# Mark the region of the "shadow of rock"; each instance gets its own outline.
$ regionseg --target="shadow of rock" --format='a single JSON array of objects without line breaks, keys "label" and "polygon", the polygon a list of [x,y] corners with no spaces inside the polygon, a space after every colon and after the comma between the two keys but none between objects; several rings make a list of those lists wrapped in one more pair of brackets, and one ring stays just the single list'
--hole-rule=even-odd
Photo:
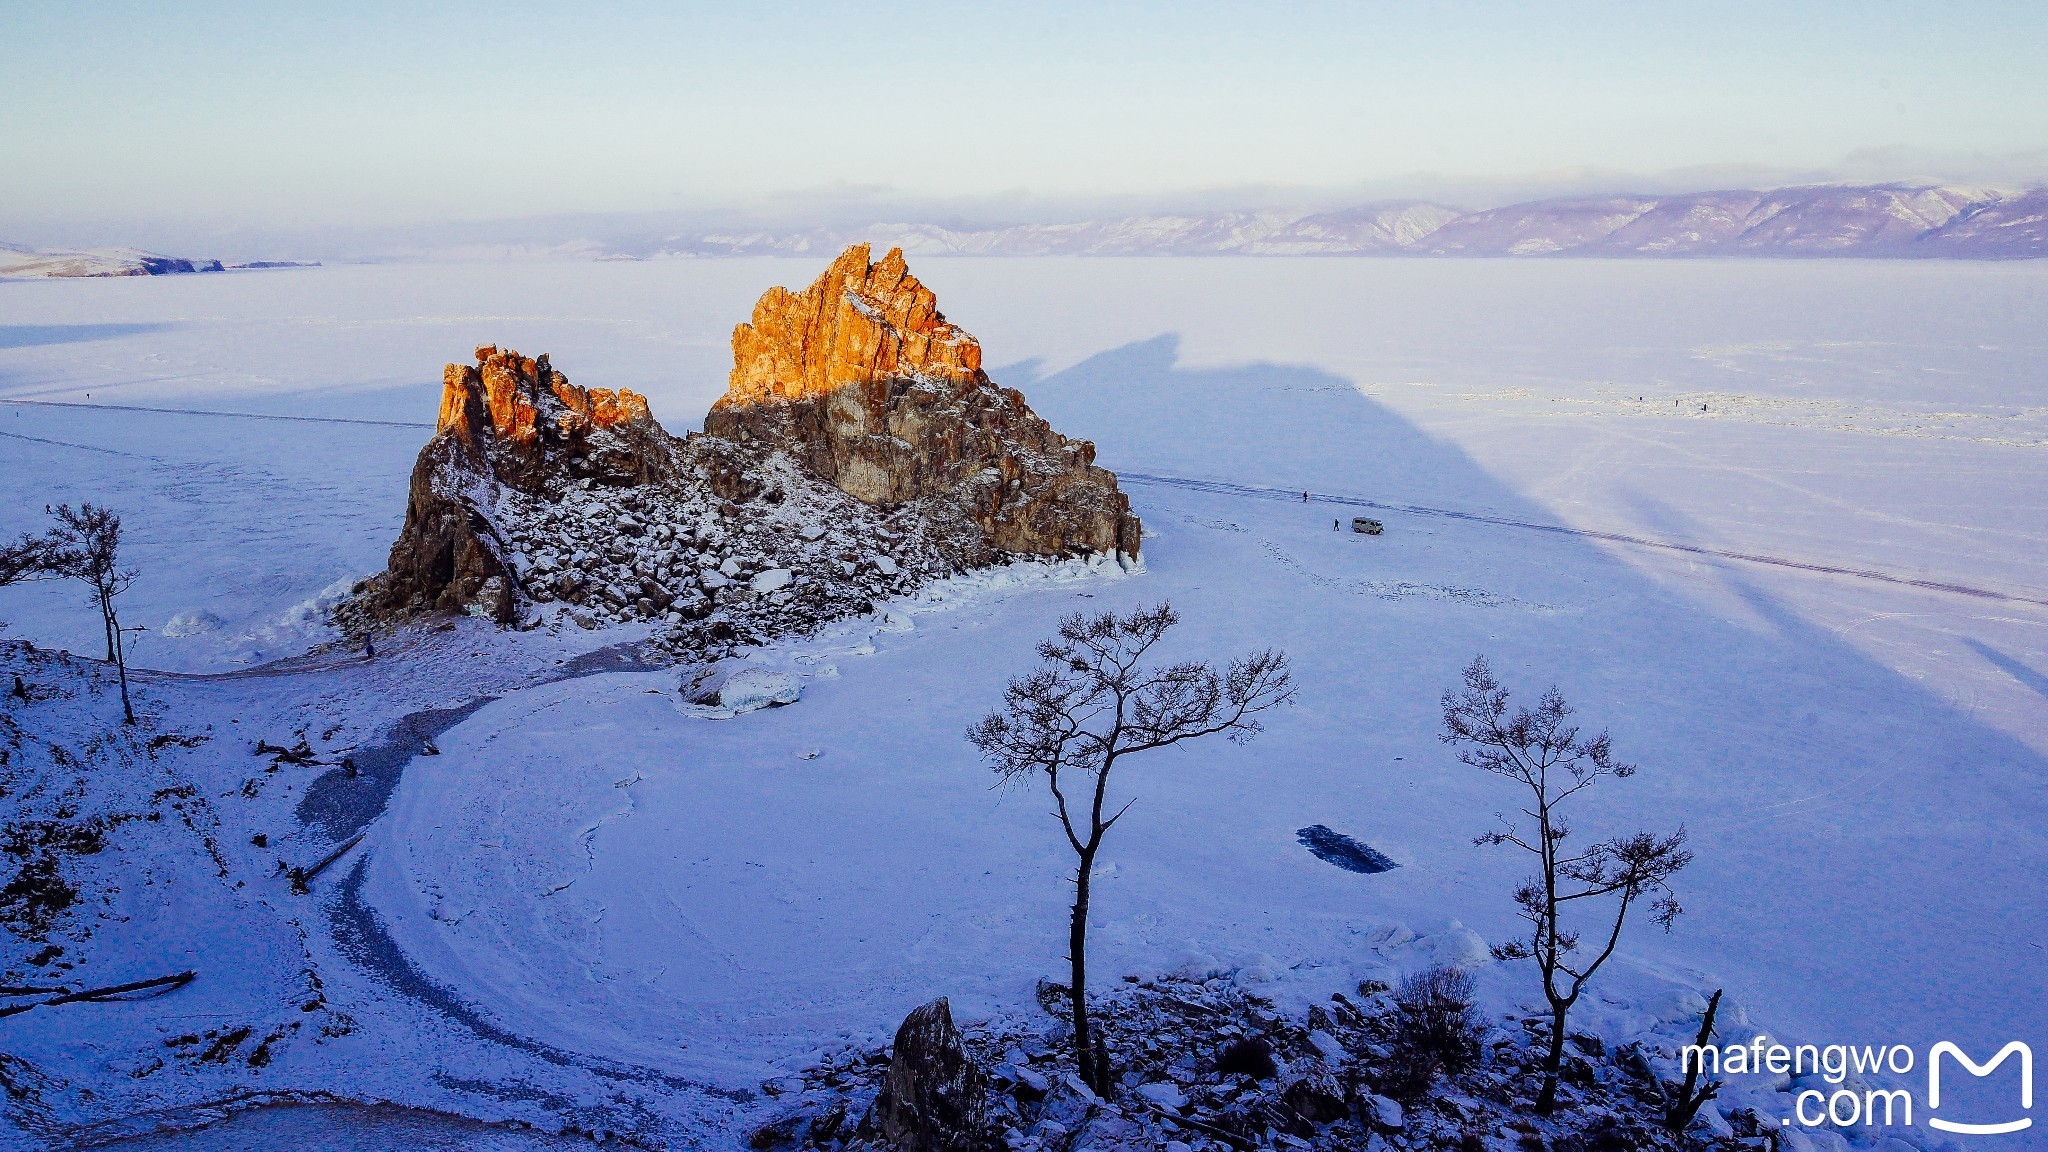
[{"label": "shadow of rock", "polygon": [[0,325],[0,350],[98,341],[160,331],[175,327],[168,323],[104,323],[98,324],[25,325]]}]

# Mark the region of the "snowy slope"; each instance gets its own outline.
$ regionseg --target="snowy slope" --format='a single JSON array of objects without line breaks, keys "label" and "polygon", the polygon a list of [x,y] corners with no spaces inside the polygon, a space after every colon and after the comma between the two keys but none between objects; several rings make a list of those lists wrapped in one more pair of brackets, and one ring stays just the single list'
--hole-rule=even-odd
[{"label": "snowy slope", "polygon": [[[1219,967],[1295,1000],[1508,935],[1515,863],[1469,845],[1511,797],[1435,742],[1435,693],[1482,650],[1525,692],[1554,681],[1644,769],[1586,810],[1586,829],[1687,823],[1700,859],[1680,880],[1689,913],[1670,937],[1640,931],[1587,1021],[1614,1036],[1682,1027],[1700,989],[1723,988],[1760,1028],[1821,1043],[2048,1042],[2035,881],[2048,862],[2040,821],[2048,744],[2048,531],[2037,511],[2048,451],[2042,271],[2031,265],[1296,261],[952,261],[929,270],[951,316],[981,335],[993,372],[1058,425],[1095,439],[1147,520],[1146,569],[977,580],[757,656],[805,684],[797,704],[718,721],[678,706],[675,673],[620,670],[549,682],[571,658],[629,633],[418,633],[370,662],[327,658],[285,675],[144,679],[147,707],[184,725],[284,740],[304,726],[329,765],[271,773],[226,736],[164,759],[212,797],[232,858],[201,952],[305,927],[305,945],[228,992],[190,990],[88,1017],[41,1009],[12,1021],[20,1052],[107,1096],[48,1095],[81,1119],[188,1104],[233,1087],[336,1092],[485,1117],[729,1133],[754,1106],[730,1096],[842,1039],[882,1039],[909,1005],[946,992],[964,1015],[1030,1011],[1031,983],[1060,967],[1061,850],[1036,796],[997,793],[960,736],[1063,613],[1172,599],[1187,618],[1174,651],[1207,657],[1277,643],[1295,656],[1304,697],[1252,746],[1191,747],[1130,768],[1131,817],[1112,838],[1095,933],[1106,973]],[[783,262],[322,269],[263,285],[232,279],[8,285],[0,398],[319,416],[276,420],[0,404],[0,477],[30,497],[0,509],[0,532],[35,526],[43,500],[104,498],[128,512],[144,577],[130,597],[151,665],[223,671],[315,642],[318,628],[258,644],[299,603],[382,562],[440,362],[490,338],[574,357],[582,382],[644,390],[666,424],[683,427],[722,389],[725,333]],[[353,1031],[267,1064],[111,1076],[198,1015],[248,1012],[309,970]],[[489,697],[388,777],[390,804],[355,854],[296,899],[271,866],[322,852],[377,809],[319,782],[344,750],[375,746],[403,715]],[[91,622],[68,591],[0,591],[9,634],[90,652]],[[1517,526],[1614,533],[1958,585],[1950,592]],[[1402,867],[1361,877],[1310,856],[1294,833],[1317,822],[1367,841]],[[105,940],[82,977],[154,958]],[[171,638],[162,625],[197,610],[223,621],[213,633]],[[1527,997],[1526,974],[1490,968],[1489,997]],[[1387,522],[1378,539],[1330,529],[1356,513]]]}]

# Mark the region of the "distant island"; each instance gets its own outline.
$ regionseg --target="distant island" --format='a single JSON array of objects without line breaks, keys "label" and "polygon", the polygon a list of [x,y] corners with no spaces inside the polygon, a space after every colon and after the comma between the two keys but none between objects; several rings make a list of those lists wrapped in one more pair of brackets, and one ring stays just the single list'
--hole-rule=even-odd
[{"label": "distant island", "polygon": [[230,264],[214,259],[175,257],[127,247],[111,247],[75,250],[55,249],[46,250],[0,243],[0,278],[48,279],[150,276],[215,272],[240,269],[262,269],[319,266],[315,263],[267,260]]}]

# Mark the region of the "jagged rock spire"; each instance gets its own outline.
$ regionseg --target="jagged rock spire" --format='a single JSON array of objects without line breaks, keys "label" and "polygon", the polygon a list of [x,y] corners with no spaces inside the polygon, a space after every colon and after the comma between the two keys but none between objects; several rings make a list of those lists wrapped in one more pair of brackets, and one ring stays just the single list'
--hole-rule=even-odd
[{"label": "jagged rock spire", "polygon": [[707,416],[706,431],[734,439],[757,438],[791,453],[839,488],[870,504],[933,501],[954,505],[980,529],[991,549],[1049,555],[1114,551],[1136,556],[1141,528],[1113,474],[1094,465],[1094,444],[1062,436],[1032,410],[1019,391],[997,387],[982,370],[981,348],[973,336],[944,319],[933,293],[910,273],[899,248],[874,263],[865,244],[848,249],[801,293],[775,287],[760,297],[750,322],[734,330],[734,365],[727,390]]}]

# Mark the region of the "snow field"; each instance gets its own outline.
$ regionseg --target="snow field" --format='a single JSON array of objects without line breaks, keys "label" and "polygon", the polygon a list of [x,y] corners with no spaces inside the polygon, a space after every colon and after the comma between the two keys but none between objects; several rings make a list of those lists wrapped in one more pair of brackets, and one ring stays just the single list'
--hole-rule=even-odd
[{"label": "snow field", "polygon": [[[1172,654],[1216,658],[1271,643],[1293,654],[1303,697],[1250,746],[1194,746],[1132,763],[1117,785],[1140,800],[1107,849],[1093,941],[1104,974],[1214,967],[1303,998],[1505,938],[1520,862],[1470,845],[1516,797],[1436,743],[1436,695],[1482,650],[1525,697],[1553,681],[1643,772],[1587,795],[1581,835],[1686,823],[1699,858],[1678,883],[1689,912],[1671,937],[1638,928],[1578,1019],[1613,1034],[1682,1034],[1703,990],[1721,987],[1760,1029],[1818,1042],[2048,1046],[2042,951],[2048,613],[2038,607],[1630,548],[1521,529],[1386,512],[1378,539],[1330,529],[1357,509],[1126,483],[1148,530],[1144,571],[959,589],[756,654],[759,665],[803,680],[797,703],[717,720],[678,709],[676,673],[616,673],[527,688],[452,653],[417,685],[357,667],[280,682],[152,680],[143,690],[222,727],[228,709],[343,719],[364,736],[405,709],[501,694],[412,763],[364,852],[359,892],[418,975],[509,1034],[722,1086],[746,1085],[843,1038],[884,1037],[910,1006],[943,992],[963,1015],[1028,1010],[1032,983],[1061,969],[1065,852],[1037,794],[996,791],[961,736],[1063,614],[1173,600],[1184,616]],[[1115,470],[1300,487],[1936,577],[2021,595],[2044,592],[2040,412],[2048,270],[2032,266],[963,260],[918,266],[1008,383]],[[437,365],[488,339],[548,351],[578,383],[646,391],[664,423],[681,430],[723,386],[724,333],[766,283],[805,279],[808,263],[318,269],[273,275],[1,286],[0,397],[430,421]],[[217,671],[303,649],[323,635],[299,606],[383,563],[422,429],[0,405],[0,477],[29,498],[0,507],[0,532],[37,527],[43,501],[101,499],[129,514],[143,665]],[[335,949],[313,919],[312,951],[363,1029],[354,1040],[285,1062],[291,1076],[477,1114],[529,1108],[445,1077],[603,1099],[591,1075],[476,1036]],[[68,589],[6,591],[12,633],[91,654],[92,620]],[[1368,842],[1401,867],[1364,877],[1316,860],[1294,834],[1317,823]],[[1485,993],[1499,1010],[1531,993],[1525,973],[1489,967]],[[221,802],[224,822],[277,827],[273,801]],[[505,642],[573,651],[611,636],[571,632]],[[1884,414],[1885,435],[1843,429],[1845,407]],[[716,1107],[674,1103],[680,1121],[721,1124]],[[1668,416],[1665,402],[1697,396],[1709,412]]]}]

